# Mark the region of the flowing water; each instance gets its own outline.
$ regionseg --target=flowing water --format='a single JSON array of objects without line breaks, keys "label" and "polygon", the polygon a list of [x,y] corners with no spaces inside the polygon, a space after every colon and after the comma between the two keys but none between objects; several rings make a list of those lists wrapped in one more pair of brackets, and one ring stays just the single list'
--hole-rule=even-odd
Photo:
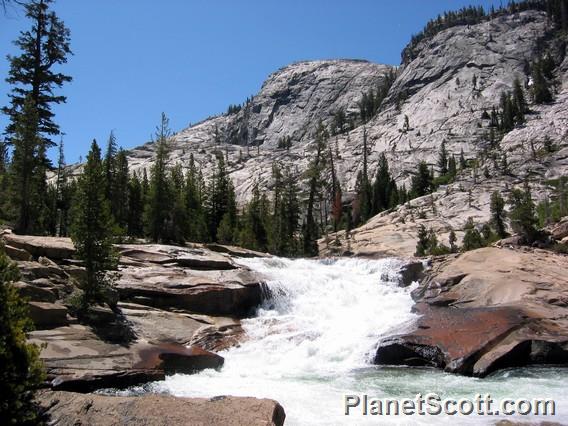
[{"label": "flowing water", "polygon": [[475,394],[490,394],[495,398],[552,398],[556,400],[557,415],[544,420],[568,422],[568,370],[547,368],[505,370],[485,379],[468,378],[444,373],[433,369],[400,367],[390,368],[373,366],[371,362],[378,343],[383,337],[402,332],[413,324],[416,316],[411,313],[412,301],[409,292],[415,287],[399,288],[397,272],[403,263],[395,259],[373,260],[351,259],[325,260],[293,260],[273,258],[241,260],[245,265],[267,277],[270,297],[258,311],[255,317],[242,321],[248,337],[240,346],[221,353],[225,358],[225,364],[221,371],[207,370],[195,375],[174,375],[145,389],[155,392],[166,392],[178,396],[209,397],[220,395],[252,396],[276,399],[286,408],[286,425],[401,424],[437,424],[442,422],[484,424],[494,423],[496,419],[478,416],[451,418],[428,416],[396,417],[363,416],[360,410],[352,410],[351,416],[344,416],[344,394],[365,394],[378,398],[412,398],[418,393],[435,392],[443,398],[473,398]]}]

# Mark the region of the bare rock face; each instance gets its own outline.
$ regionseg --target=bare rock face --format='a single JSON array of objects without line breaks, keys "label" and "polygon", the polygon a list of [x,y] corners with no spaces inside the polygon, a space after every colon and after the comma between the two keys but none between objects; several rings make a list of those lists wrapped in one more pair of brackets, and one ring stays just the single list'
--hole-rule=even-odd
[{"label": "bare rock face", "polygon": [[435,265],[430,275],[412,295],[417,302],[415,309],[421,315],[414,330],[405,334],[388,338],[380,344],[374,361],[379,364],[418,365],[432,365],[452,372],[469,375],[483,376],[497,369],[528,364],[568,364],[568,278],[565,271],[568,266],[568,257],[539,250],[528,249],[484,248],[448,258]]},{"label": "bare rock face", "polygon": [[257,276],[245,268],[237,266],[227,255],[219,254],[202,249],[188,249],[179,247],[159,245],[146,245],[142,246],[121,246],[121,262],[127,266],[121,267],[117,288],[122,300],[168,309],[174,308],[203,314],[242,317],[261,303],[262,284]]},{"label": "bare rock face", "polygon": [[[358,104],[364,93],[376,88],[395,67],[358,60],[327,60],[298,62],[285,67],[270,75],[259,92],[238,113],[213,117],[179,132],[171,140],[170,164],[180,163],[186,167],[191,153],[206,176],[212,172],[215,161],[214,151],[218,149],[226,153],[228,160],[228,168],[235,186],[237,198],[241,203],[250,196],[254,180],[258,179],[263,187],[270,187],[272,163],[278,161],[299,172],[304,171],[309,161],[308,145],[312,143],[315,128],[320,119],[327,126],[331,125],[334,112],[340,109],[344,110],[348,117],[355,117],[359,112]],[[129,151],[129,162],[133,169],[149,168],[153,161],[154,143],[149,143]],[[289,151],[278,147],[279,140],[285,137],[291,138],[292,146]]]},{"label": "bare rock face", "polygon": [[[28,253],[35,258],[44,257],[56,260],[69,259],[73,257],[75,249],[70,238],[44,237],[36,236],[17,235],[5,230],[0,236],[5,241],[6,245],[10,246]],[[23,257],[17,260],[30,260],[29,256],[24,256],[23,252],[19,252],[18,257]]]},{"label": "bare rock face", "polygon": [[37,397],[41,407],[45,408],[51,424],[74,426],[78,424],[91,426],[135,424],[171,426],[176,425],[247,426],[283,426],[285,418],[284,409],[274,400],[242,397],[219,396],[210,399],[198,398],[179,398],[161,395],[151,395],[136,397],[116,397],[97,395],[87,395],[68,392],[43,392]]},{"label": "bare rock face", "polygon": [[224,360],[220,356],[197,347],[187,347],[174,343],[149,344],[141,340],[130,344],[116,344],[100,339],[91,328],[81,325],[72,325],[49,330],[35,331],[30,334],[30,342],[44,346],[40,355],[46,369],[51,388],[58,390],[66,390],[80,392],[89,392],[103,388],[123,388],[151,381],[164,379],[166,374],[181,373],[189,374],[207,368],[221,368]]}]

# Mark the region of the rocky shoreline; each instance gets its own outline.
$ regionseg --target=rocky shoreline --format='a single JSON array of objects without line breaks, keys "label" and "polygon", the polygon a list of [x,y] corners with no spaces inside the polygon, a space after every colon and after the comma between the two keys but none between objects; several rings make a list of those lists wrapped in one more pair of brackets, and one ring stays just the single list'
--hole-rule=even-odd
[{"label": "rocky shoreline", "polygon": [[267,256],[263,254],[234,247],[214,245],[195,245],[188,247],[142,244],[125,244],[115,246],[120,253],[119,272],[115,287],[117,307],[98,306],[90,310],[88,320],[80,322],[72,314],[73,295],[85,270],[74,258],[74,246],[69,238],[23,236],[4,231],[0,236],[7,253],[18,265],[22,280],[15,284],[21,295],[26,297],[36,329],[28,335],[29,341],[42,347],[40,357],[48,374],[45,387],[37,396],[38,403],[49,420],[58,424],[122,424],[126,422],[158,424],[282,425],[285,418],[284,409],[274,400],[221,396],[209,399],[184,398],[162,395],[119,397],[104,396],[91,393],[104,388],[121,389],[163,379],[170,374],[181,373],[190,374],[209,368],[221,368],[225,360],[215,352],[237,344],[244,337],[239,319],[251,314],[262,299],[262,277],[235,262],[239,257]]},{"label": "rocky shoreline", "polygon": [[538,249],[519,247],[490,247],[436,259],[426,278],[413,293],[414,309],[420,316],[412,331],[385,339],[380,343],[374,361],[381,365],[396,365],[433,366],[449,372],[482,377],[499,369],[535,364],[568,364],[568,256]]},{"label": "rocky shoreline", "polygon": [[[52,419],[80,418],[95,409],[102,425],[112,413],[125,417],[147,403],[157,412],[179,406],[195,407],[194,416],[217,413],[208,424],[283,424],[284,410],[276,401],[232,397],[180,399],[172,396],[116,397],[97,395],[91,392],[106,388],[122,389],[165,378],[167,374],[180,373],[190,374],[206,368],[222,368],[224,360],[216,352],[239,344],[245,337],[239,320],[252,313],[263,297],[263,277],[238,263],[238,258],[266,255],[232,247],[195,245],[188,247],[142,244],[117,244],[120,255],[119,275],[116,285],[118,303],[114,313],[108,306],[93,309],[88,324],[81,323],[69,313],[70,301],[83,269],[73,258],[74,249],[69,239],[20,236],[5,231],[1,236],[7,252],[18,264],[22,278],[15,286],[27,298],[37,330],[29,334],[29,341],[43,346],[41,354],[47,373],[46,388],[39,393],[38,402]],[[495,246],[431,259],[430,267],[424,272],[423,260],[410,260],[400,272],[402,287],[419,280],[421,285],[413,291],[414,310],[419,316],[412,331],[384,339],[376,350],[375,363],[381,365],[432,366],[452,373],[483,377],[499,369],[534,364],[566,364],[568,360],[568,256],[539,249],[513,246],[503,242]],[[162,418],[181,423],[186,409]],[[230,412],[237,406],[241,417],[230,421],[221,414]],[[133,418],[146,415],[142,409]]]}]

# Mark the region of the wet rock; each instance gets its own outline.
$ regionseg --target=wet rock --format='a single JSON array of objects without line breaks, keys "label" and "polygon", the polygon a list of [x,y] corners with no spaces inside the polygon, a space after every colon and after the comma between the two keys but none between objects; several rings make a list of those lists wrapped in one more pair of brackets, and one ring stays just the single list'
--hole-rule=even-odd
[{"label": "wet rock", "polygon": [[568,257],[541,250],[524,248],[512,249],[491,247],[476,250],[450,257],[435,264],[428,276],[412,294],[417,303],[414,309],[420,316],[411,332],[388,338],[381,342],[377,351],[375,361],[379,364],[412,365],[432,365],[452,372],[469,375],[484,376],[498,369],[529,364],[568,364],[568,302],[568,277],[565,272],[568,267]]},{"label": "wet rock", "polygon": [[423,261],[411,261],[402,267],[399,272],[401,278],[400,281],[400,286],[406,287],[412,284],[413,282],[420,281],[424,276],[425,267]]},{"label": "wet rock", "polygon": [[92,426],[134,424],[173,426],[177,425],[246,426],[283,426],[285,418],[285,412],[281,405],[272,400],[243,397],[220,396],[208,399],[202,398],[180,398],[164,395],[149,395],[134,397],[120,397],[64,392],[43,391],[36,396],[40,404],[45,410],[52,423],[63,426],[87,425]]}]

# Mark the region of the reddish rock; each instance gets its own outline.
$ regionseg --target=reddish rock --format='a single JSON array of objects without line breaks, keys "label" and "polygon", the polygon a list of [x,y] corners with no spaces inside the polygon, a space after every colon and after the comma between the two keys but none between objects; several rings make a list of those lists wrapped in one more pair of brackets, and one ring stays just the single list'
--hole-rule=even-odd
[{"label": "reddish rock", "polygon": [[568,362],[568,257],[541,250],[524,248],[511,249],[490,247],[472,251],[455,256],[449,256],[435,264],[427,279],[412,294],[417,303],[415,310],[421,315],[411,332],[385,339],[379,346],[375,359],[376,364],[413,365],[432,365],[452,372],[469,375],[484,376],[497,369],[530,364],[564,364]]}]

